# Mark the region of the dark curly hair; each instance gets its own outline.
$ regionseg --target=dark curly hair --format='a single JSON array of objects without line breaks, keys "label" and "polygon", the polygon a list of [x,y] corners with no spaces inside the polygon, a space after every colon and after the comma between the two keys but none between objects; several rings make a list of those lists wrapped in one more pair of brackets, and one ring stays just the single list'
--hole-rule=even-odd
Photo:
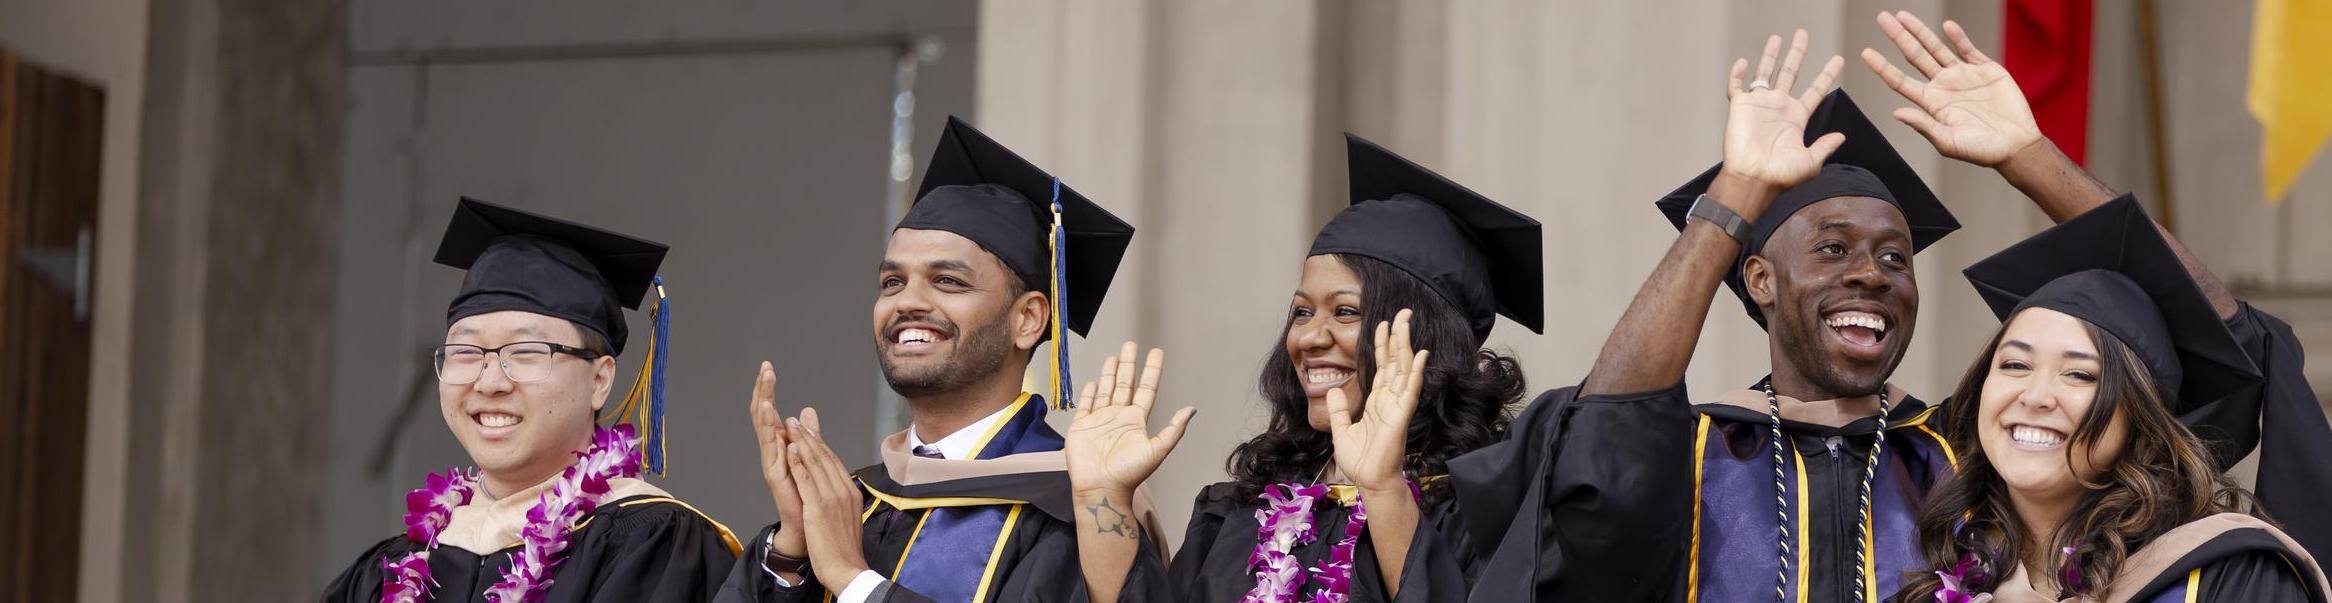
[{"label": "dark curly hair", "polygon": [[[1431,351],[1417,408],[1408,428],[1406,473],[1413,477],[1445,474],[1448,459],[1494,442],[1502,435],[1510,419],[1509,410],[1525,393],[1525,379],[1515,358],[1482,348],[1464,316],[1413,275],[1384,262],[1359,255],[1332,255],[1353,271],[1361,284],[1362,324],[1370,326],[1391,320],[1403,308],[1413,309],[1411,331],[1414,348]],[[1308,402],[1284,343],[1292,315],[1264,358],[1258,390],[1272,411],[1268,429],[1238,446],[1226,461],[1226,469],[1236,482],[1235,496],[1251,499],[1269,484],[1308,479],[1333,456],[1331,435],[1312,428],[1307,418]],[[1421,506],[1429,507],[1446,497],[1445,487],[1426,487]],[[1367,385],[1374,370],[1373,363],[1364,362],[1355,378]],[[1359,343],[1358,357],[1373,358],[1373,342],[1364,337]]]},{"label": "dark curly hair", "polygon": [[[2134,351],[2108,332],[2084,320],[2084,329],[2099,351],[2100,370],[2094,401],[2069,440],[2096,448],[2117,411],[2128,419],[2127,443],[2096,482],[2081,480],[2086,491],[2055,536],[2041,551],[2025,550],[2032,537],[2010,503],[2008,488],[1982,451],[1977,430],[1981,392],[2007,325],[2006,321],[1963,377],[1944,408],[1944,431],[1951,447],[1961,455],[1957,474],[1936,488],[1916,521],[1925,570],[1909,572],[1894,600],[1929,601],[1941,584],[1936,571],[1950,571],[1964,561],[1971,570],[1960,577],[1966,592],[1991,592],[2021,563],[2058,579],[2063,597],[2098,594],[2111,584],[2128,555],[2174,527],[2221,512],[2245,513],[2266,519],[2251,496],[2216,469],[2204,443],[2178,422]],[[2076,552],[2070,556],[2052,553],[2069,547]],[[2068,464],[2075,446],[2066,446]]]}]

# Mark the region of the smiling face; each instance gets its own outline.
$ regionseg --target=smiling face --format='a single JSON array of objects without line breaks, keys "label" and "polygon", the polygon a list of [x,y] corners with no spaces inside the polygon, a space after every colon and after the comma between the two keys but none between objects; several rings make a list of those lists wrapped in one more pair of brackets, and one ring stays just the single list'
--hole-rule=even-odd
[{"label": "smiling face", "polygon": [[1015,359],[1024,363],[1043,332],[1048,308],[1042,294],[1026,291],[1022,281],[997,258],[966,237],[940,230],[900,229],[893,233],[877,273],[879,292],[873,307],[874,336],[879,363],[891,388],[909,398],[958,390],[967,384],[996,376]]},{"label": "smiling face", "polygon": [[1367,331],[1363,327],[1362,284],[1357,274],[1334,255],[1314,255],[1304,261],[1300,280],[1291,302],[1285,349],[1307,401],[1306,419],[1313,429],[1326,432],[1330,425],[1326,402],[1328,391],[1342,390],[1347,400],[1356,405],[1365,399],[1362,375],[1361,339]]},{"label": "smiling face", "polygon": [[2085,322],[2055,310],[2031,307],[2013,316],[1996,344],[1980,395],[1976,434],[1985,456],[2012,493],[2027,500],[2065,500],[2082,492],[2082,482],[2093,482],[2118,458],[2129,437],[2126,415],[2106,404],[2111,415],[2096,438],[2077,437],[2098,403],[2103,369],[2099,350]]},{"label": "smiling face", "polygon": [[1834,398],[1877,393],[1904,355],[1917,318],[1918,294],[1912,267],[1913,241],[1902,213],[1889,202],[1869,197],[1838,197],[1807,205],[1779,226],[1757,254],[1744,263],[1743,275],[1752,297],[1767,317],[1777,382],[1792,376],[1815,391],[1804,394]]},{"label": "smiling face", "polygon": [[[553,354],[541,365],[545,376],[533,382],[513,383],[494,357],[472,384],[439,384],[442,418],[481,472],[492,482],[525,486],[544,480],[568,467],[575,459],[570,453],[588,447],[597,411],[605,402],[614,382],[616,363],[611,355],[587,361],[567,354]],[[466,317],[448,327],[445,343],[495,348],[514,342],[541,341],[579,348],[585,345],[581,328],[564,319],[521,311],[500,311]]]}]

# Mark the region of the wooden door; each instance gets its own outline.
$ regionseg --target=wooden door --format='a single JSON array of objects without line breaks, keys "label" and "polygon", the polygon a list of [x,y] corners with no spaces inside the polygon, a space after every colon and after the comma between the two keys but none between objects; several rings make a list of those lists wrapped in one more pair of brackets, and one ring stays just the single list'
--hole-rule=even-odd
[{"label": "wooden door", "polygon": [[89,377],[94,243],[104,105],[104,91],[91,83],[29,65],[13,53],[0,48],[0,494],[0,571],[0,601],[73,601],[77,587]]}]

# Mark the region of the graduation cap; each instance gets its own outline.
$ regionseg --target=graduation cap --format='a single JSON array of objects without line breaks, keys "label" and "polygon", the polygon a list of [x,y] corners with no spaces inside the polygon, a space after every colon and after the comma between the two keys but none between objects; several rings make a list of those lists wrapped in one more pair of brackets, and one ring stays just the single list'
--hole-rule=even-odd
[{"label": "graduation cap", "polygon": [[1351,204],[1322,227],[1308,255],[1349,254],[1380,260],[1409,273],[1466,316],[1478,342],[1487,337],[1500,313],[1535,332],[1542,332],[1543,315],[1540,222],[1505,207],[1356,135],[1346,134]]},{"label": "graduation cap", "polygon": [[1047,292],[1054,314],[1042,339],[1055,342],[1053,358],[1056,378],[1053,402],[1065,409],[1074,405],[1069,398],[1067,348],[1062,329],[1084,335],[1090,328],[1134,232],[1133,227],[957,117],[951,116],[927,167],[912,207],[895,229],[941,230],[967,238],[999,259],[1019,277],[1030,290]]},{"label": "graduation cap", "polygon": [[[1845,142],[1829,157],[1816,178],[1780,193],[1752,226],[1742,253],[1724,282],[1741,299],[1750,317],[1763,329],[1767,320],[1746,288],[1741,269],[1746,258],[1759,252],[1769,236],[1795,213],[1815,203],[1838,197],[1871,197],[1886,201],[1902,212],[1911,231],[1914,254],[1961,227],[1948,209],[1841,88],[1828,94],[1809,116],[1803,139],[1806,144],[1832,132],[1844,134]],[[1687,213],[1695,200],[1706,192],[1721,169],[1721,162],[1657,201],[1656,205],[1680,232],[1686,225]]]},{"label": "graduation cap", "polygon": [[2125,196],[2034,235],[1965,269],[1964,273],[1997,317],[2004,321],[2024,308],[2048,308],[2082,319],[2114,335],[2138,355],[2163,398],[2178,413],[2216,400],[2262,379],[2261,374],[2163,236],[2133,198]]},{"label": "graduation cap", "polygon": [[629,336],[623,309],[637,309],[652,288],[657,301],[650,311],[652,338],[639,376],[612,417],[638,425],[645,440],[640,448],[645,469],[656,474],[664,473],[663,432],[663,378],[669,326],[669,304],[656,271],[668,251],[668,246],[560,219],[464,197],[459,202],[433,259],[437,263],[467,271],[460,291],[449,304],[447,325],[471,316],[498,311],[522,311],[565,319],[604,338],[615,355],[623,353]]}]

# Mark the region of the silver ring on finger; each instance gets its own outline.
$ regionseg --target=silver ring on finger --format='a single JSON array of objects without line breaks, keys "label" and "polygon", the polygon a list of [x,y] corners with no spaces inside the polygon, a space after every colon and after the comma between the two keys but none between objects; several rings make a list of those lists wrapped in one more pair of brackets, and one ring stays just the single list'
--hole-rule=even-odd
[{"label": "silver ring on finger", "polygon": [[1766,79],[1758,79],[1750,83],[1748,89],[1754,91],[1770,89],[1772,86]]}]

